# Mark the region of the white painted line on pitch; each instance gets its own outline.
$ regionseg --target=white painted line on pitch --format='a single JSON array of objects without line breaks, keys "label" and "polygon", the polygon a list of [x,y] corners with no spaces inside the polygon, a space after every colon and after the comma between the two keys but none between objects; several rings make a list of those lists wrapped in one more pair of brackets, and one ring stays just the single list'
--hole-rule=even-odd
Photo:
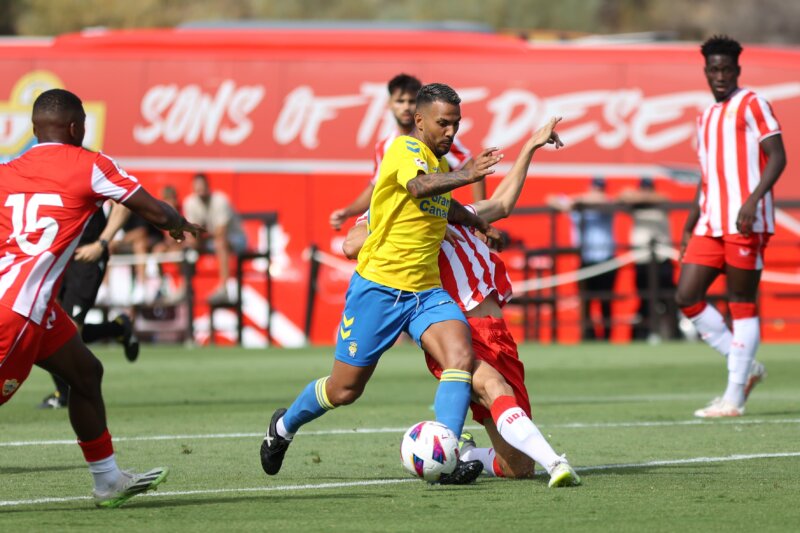
[{"label": "white painted line on pitch", "polygon": [[[680,421],[666,421],[614,422],[547,424],[539,425],[544,429],[588,429],[688,426],[784,424],[800,424],[800,418],[792,419],[748,419],[708,420],[696,419]],[[263,437],[264,433],[243,433],[163,435],[120,437],[114,437],[114,442],[159,441],[203,439],[227,439]],[[369,434],[404,433],[408,428],[399,428],[385,427],[380,428],[338,429],[311,431],[302,431],[299,435],[304,436],[350,435]],[[0,448],[7,447],[42,446],[49,445],[76,445],[76,439],[63,439],[61,440],[36,440],[0,442]],[[471,430],[482,429],[482,426],[471,425],[464,428]]]},{"label": "white painted line on pitch", "polygon": [[[147,493],[141,496],[156,497],[201,495],[235,493],[270,492],[282,491],[311,490],[368,486],[397,484],[418,481],[412,478],[390,479],[354,482],[326,483],[320,484],[288,485],[269,487],[232,488],[191,490],[187,491],[161,491]],[[86,500],[92,500],[90,496],[74,496],[76,497],[46,498],[26,500],[16,500],[0,501],[0,507],[8,506],[33,505],[51,503],[61,503]]]},{"label": "white painted line on pitch", "polygon": [[672,460],[657,460],[641,463],[635,463],[615,464],[591,466],[576,468],[577,471],[592,471],[631,468],[638,468],[652,466],[663,466],[710,463],[769,458],[777,458],[800,457],[800,452],[781,452],[777,453],[751,454],[737,454],[729,456],[717,457],[700,457]]},{"label": "white painted line on pitch", "polygon": [[[166,491],[150,492],[139,497],[177,497],[199,495],[207,495],[233,493],[255,493],[289,491],[322,490],[324,489],[390,485],[421,481],[411,478],[350,482],[292,485],[264,487],[205,489],[182,491]],[[744,460],[800,457],[800,452],[780,452],[776,453],[750,454],[740,454],[717,457],[701,457],[671,460],[661,460],[636,463],[601,465],[576,468],[578,472],[587,472],[601,470],[694,464],[725,462]],[[90,500],[90,496],[75,496],[71,497],[57,497],[23,500],[0,500],[0,507],[6,507],[26,505],[33,505]]]}]

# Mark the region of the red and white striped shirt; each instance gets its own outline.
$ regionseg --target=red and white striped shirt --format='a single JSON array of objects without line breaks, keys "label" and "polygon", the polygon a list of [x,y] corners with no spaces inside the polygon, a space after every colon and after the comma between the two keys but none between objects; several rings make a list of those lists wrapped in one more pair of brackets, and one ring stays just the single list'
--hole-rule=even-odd
[{"label": "red and white striped shirt", "polygon": [[[736,222],[740,208],[759,184],[766,159],[759,143],[767,137],[781,133],[779,124],[768,102],[749,89],[739,89],[724,101],[713,104],[698,117],[698,153],[702,174],[702,187],[699,199],[700,216],[693,234],[716,237],[738,233]],[[774,233],[774,209],[772,192],[768,191],[758,203],[753,231],[757,233]]]},{"label": "red and white striped shirt", "polygon": [[[451,171],[459,170],[470,160],[472,156],[470,151],[456,138],[454,138],[449,152],[445,156]],[[370,181],[373,185],[377,182],[381,163],[387,150],[394,140],[401,133],[396,130],[392,134],[376,143],[374,154],[374,168],[373,175]]]},{"label": "red and white striped shirt", "polygon": [[54,143],[43,143],[34,146],[20,157],[0,166],[0,304],[41,325],[58,288],[65,269],[75,250],[88,221],[107,198],[122,203],[140,187],[138,181],[124,172],[107,156],[70,145]]},{"label": "red and white striped shirt", "polygon": [[[442,242],[438,262],[442,286],[458,304],[465,313],[473,309],[494,292],[500,305],[505,305],[512,297],[512,286],[505,265],[500,257],[495,253],[468,228],[461,225],[448,224],[448,228],[461,236],[463,240],[457,240],[455,246],[446,241]],[[356,225],[367,222],[369,210],[356,220]],[[471,205],[466,207],[472,209]]]},{"label": "red and white striped shirt", "polygon": [[464,312],[472,310],[495,291],[500,306],[508,302],[512,295],[512,286],[505,265],[499,256],[495,253],[466,226],[449,224],[448,228],[461,236],[463,240],[457,240],[455,246],[446,241],[442,242],[440,254],[438,259],[442,286],[456,301]]}]

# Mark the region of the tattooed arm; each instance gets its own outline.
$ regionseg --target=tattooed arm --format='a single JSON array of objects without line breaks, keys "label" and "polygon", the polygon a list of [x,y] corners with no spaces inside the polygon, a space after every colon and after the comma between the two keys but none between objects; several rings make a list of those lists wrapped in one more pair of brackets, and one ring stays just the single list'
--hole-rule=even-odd
[{"label": "tattooed arm", "polygon": [[408,182],[407,189],[410,195],[415,198],[424,198],[448,192],[464,185],[481,181],[488,175],[494,173],[493,167],[503,158],[502,154],[494,155],[498,148],[489,148],[482,151],[470,167],[449,173],[433,174],[419,174]]}]

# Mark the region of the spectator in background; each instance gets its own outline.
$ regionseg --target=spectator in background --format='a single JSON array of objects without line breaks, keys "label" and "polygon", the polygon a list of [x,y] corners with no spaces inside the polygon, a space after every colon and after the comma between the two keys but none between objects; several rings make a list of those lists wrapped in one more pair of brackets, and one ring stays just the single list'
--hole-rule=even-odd
[{"label": "spectator in background", "polygon": [[220,283],[207,299],[210,304],[233,302],[234,298],[227,288],[227,281],[229,277],[229,259],[231,251],[235,254],[245,251],[247,245],[246,238],[239,219],[226,195],[218,191],[211,191],[207,176],[201,172],[194,176],[192,183],[193,191],[184,201],[184,215],[194,220],[197,224],[206,228],[208,232],[189,243],[200,252],[214,253],[219,264]]},{"label": "spectator in background", "polygon": [[[635,262],[637,291],[640,297],[640,302],[637,314],[638,321],[633,324],[632,338],[636,340],[655,339],[663,337],[678,338],[677,319],[677,307],[674,303],[674,296],[664,294],[664,290],[675,290],[673,263],[662,247],[672,247],[672,242],[668,216],[663,204],[668,201],[667,197],[656,191],[653,180],[647,177],[640,180],[638,189],[628,188],[620,193],[618,200],[631,208],[632,223],[630,241],[632,252],[644,252]],[[655,299],[651,307],[651,267],[657,293],[653,295]],[[655,330],[651,328],[651,310],[657,315]]]},{"label": "spectator in background", "polygon": [[[613,211],[599,208],[608,204],[611,199],[605,194],[606,184],[604,178],[592,178],[589,191],[581,195],[573,197],[562,195],[548,196],[547,201],[549,206],[564,212],[570,212],[573,224],[573,241],[580,250],[581,269],[590,268],[614,258],[615,246],[613,235]],[[583,340],[610,339],[612,320],[611,308],[613,291],[618,269],[613,268],[599,273],[578,282],[581,301],[581,323]],[[596,299],[600,305],[602,320],[598,336],[591,314],[591,302]]]}]

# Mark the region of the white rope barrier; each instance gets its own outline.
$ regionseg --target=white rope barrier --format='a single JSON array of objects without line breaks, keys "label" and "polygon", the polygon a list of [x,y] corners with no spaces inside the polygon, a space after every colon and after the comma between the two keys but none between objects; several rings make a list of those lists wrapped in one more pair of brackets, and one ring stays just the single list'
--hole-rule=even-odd
[{"label": "white rope barrier", "polygon": [[[355,269],[356,262],[347,260],[317,249],[313,257],[319,263],[332,268],[341,272],[352,274]],[[305,257],[310,258],[310,248],[304,253]]]},{"label": "white rope barrier", "polygon": [[[518,295],[524,292],[540,290],[562,285],[570,284],[618,269],[624,266],[650,257],[650,250],[632,250],[603,262],[579,269],[550,276],[512,282],[513,292]],[[317,249],[313,258],[324,265],[345,273],[352,273],[355,268],[355,263]],[[771,283],[795,285],[800,285],[800,273],[791,273],[764,271],[762,275],[762,280]],[[654,251],[658,257],[666,257],[676,261],[679,259],[679,251],[673,247],[661,244],[657,244]],[[310,250],[306,250],[305,258],[310,258]]]},{"label": "white rope barrier", "polygon": [[514,294],[519,294],[524,292],[540,290],[557,286],[573,283],[615,270],[633,262],[640,258],[649,256],[649,252],[645,251],[638,252],[630,251],[612,259],[573,271],[561,273],[556,275],[540,278],[534,278],[514,283],[512,283],[512,290]]},{"label": "white rope barrier", "polygon": [[187,250],[183,251],[166,252],[143,254],[122,254],[112,255],[107,263],[111,266],[133,266],[154,263],[160,264],[165,263],[180,263],[185,260],[191,263],[197,262],[198,254],[195,250]]}]

